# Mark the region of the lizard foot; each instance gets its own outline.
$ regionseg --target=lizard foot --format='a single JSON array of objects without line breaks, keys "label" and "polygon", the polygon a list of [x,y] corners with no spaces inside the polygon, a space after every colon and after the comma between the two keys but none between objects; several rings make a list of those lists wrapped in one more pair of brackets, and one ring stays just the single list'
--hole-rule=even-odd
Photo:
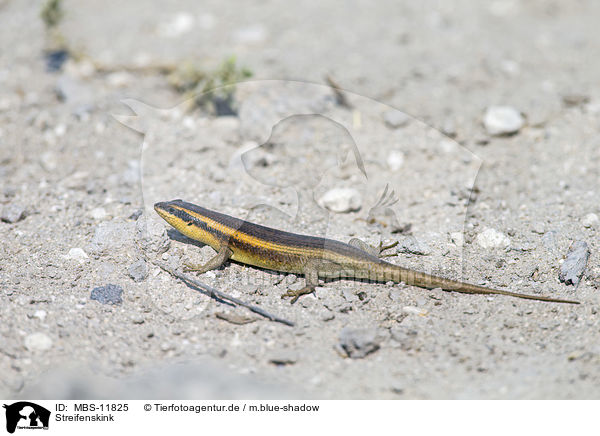
[{"label": "lizard foot", "polygon": [[374,256],[379,258],[396,256],[396,254],[381,254],[385,251],[398,245],[399,242],[397,241],[389,245],[384,246],[382,241],[380,241],[379,246],[372,246],[357,238],[352,238],[348,243],[348,244],[360,249]]},{"label": "lizard foot", "polygon": [[208,271],[213,268],[208,267],[207,264],[197,264],[189,263],[185,262],[184,265],[183,272],[197,272],[198,275],[202,274]]},{"label": "lizard foot", "polygon": [[392,257],[397,255],[396,253],[392,254],[381,254],[385,251],[392,248],[396,247],[399,243],[399,241],[395,241],[394,243],[384,246],[382,241],[380,241],[379,246],[379,256],[380,258],[387,257]]},{"label": "lizard foot", "polygon": [[293,304],[298,300],[300,296],[312,293],[316,292],[315,291],[315,287],[313,286],[306,286],[298,290],[294,290],[288,289],[289,290],[285,293],[281,295],[281,298],[292,297],[292,299],[289,303]]}]

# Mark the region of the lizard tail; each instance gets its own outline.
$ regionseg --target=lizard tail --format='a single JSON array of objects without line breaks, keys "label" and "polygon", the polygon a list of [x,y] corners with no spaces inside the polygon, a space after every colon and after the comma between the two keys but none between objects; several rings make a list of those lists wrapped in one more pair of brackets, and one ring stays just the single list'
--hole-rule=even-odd
[{"label": "lizard tail", "polygon": [[552,297],[524,294],[503,290],[494,289],[440,277],[416,271],[411,270],[392,264],[386,264],[391,266],[386,267],[388,279],[397,282],[403,282],[407,284],[429,289],[440,288],[447,291],[475,294],[485,294],[504,295],[524,299],[558,303],[575,304],[581,304],[578,301],[554,298]]}]

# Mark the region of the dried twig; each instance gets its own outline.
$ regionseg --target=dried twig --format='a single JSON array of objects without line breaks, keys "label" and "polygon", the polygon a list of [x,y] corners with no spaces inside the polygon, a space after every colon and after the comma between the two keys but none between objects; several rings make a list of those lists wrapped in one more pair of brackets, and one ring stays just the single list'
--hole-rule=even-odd
[{"label": "dried twig", "polygon": [[226,301],[245,308],[272,321],[281,323],[288,326],[292,326],[296,325],[292,322],[271,314],[265,310],[257,306],[246,303],[236,298],[215,289],[210,286],[191,278],[184,274],[179,272],[160,262],[154,260],[151,262],[173,276],[181,280],[203,294],[215,299]]}]

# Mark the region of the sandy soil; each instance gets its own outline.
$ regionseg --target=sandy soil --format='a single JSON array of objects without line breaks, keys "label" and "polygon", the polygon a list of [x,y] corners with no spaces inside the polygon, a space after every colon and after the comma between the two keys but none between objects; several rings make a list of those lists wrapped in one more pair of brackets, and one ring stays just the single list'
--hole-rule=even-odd
[{"label": "sandy soil", "polygon": [[[597,30],[598,2],[497,1],[489,2],[379,2],[278,4],[269,0],[227,9],[225,2],[185,0],[147,5],[136,2],[64,2],[65,16],[59,30],[81,61],[69,60],[59,72],[48,72],[43,54],[51,43],[39,16],[40,2],[0,0],[0,232],[0,397],[97,398],[329,398],[406,399],[475,398],[600,398],[600,263],[598,259],[600,155],[600,41]],[[346,241],[355,236],[370,243],[399,240],[402,250],[389,261],[477,284],[581,301],[580,305],[551,304],[497,296],[464,295],[401,285],[333,281],[292,305],[279,295],[302,285],[304,279],[230,263],[197,279],[294,322],[295,328],[274,323],[196,292],[150,263],[155,258],[172,266],[208,260],[214,252],[180,236],[152,211],[153,202],[179,198],[266,225]],[[230,55],[253,72],[252,80],[235,88],[236,116],[217,117],[202,109],[190,111],[187,102],[151,64],[177,65],[192,60],[212,70]],[[523,115],[523,125],[511,136],[493,136],[481,122],[486,108],[508,105]],[[559,282],[561,266],[573,242],[584,241],[592,252],[578,287]],[[352,189],[354,205],[343,213],[321,208],[325,194],[336,188]],[[110,284],[122,288],[121,303],[105,304],[92,298],[92,290]],[[350,107],[339,105],[324,78],[328,74],[343,88]],[[359,342],[350,359],[340,344],[350,336]],[[387,185],[397,203],[376,206]]]}]

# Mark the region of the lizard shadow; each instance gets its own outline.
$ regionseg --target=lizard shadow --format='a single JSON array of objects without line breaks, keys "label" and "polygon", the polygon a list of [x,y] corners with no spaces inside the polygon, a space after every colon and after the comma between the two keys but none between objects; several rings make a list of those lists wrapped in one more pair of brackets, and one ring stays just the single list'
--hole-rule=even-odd
[{"label": "lizard shadow", "polygon": [[182,234],[176,230],[171,228],[167,230],[167,234],[170,239],[179,242],[194,245],[200,248],[201,248],[207,245],[199,241],[197,241]]}]

